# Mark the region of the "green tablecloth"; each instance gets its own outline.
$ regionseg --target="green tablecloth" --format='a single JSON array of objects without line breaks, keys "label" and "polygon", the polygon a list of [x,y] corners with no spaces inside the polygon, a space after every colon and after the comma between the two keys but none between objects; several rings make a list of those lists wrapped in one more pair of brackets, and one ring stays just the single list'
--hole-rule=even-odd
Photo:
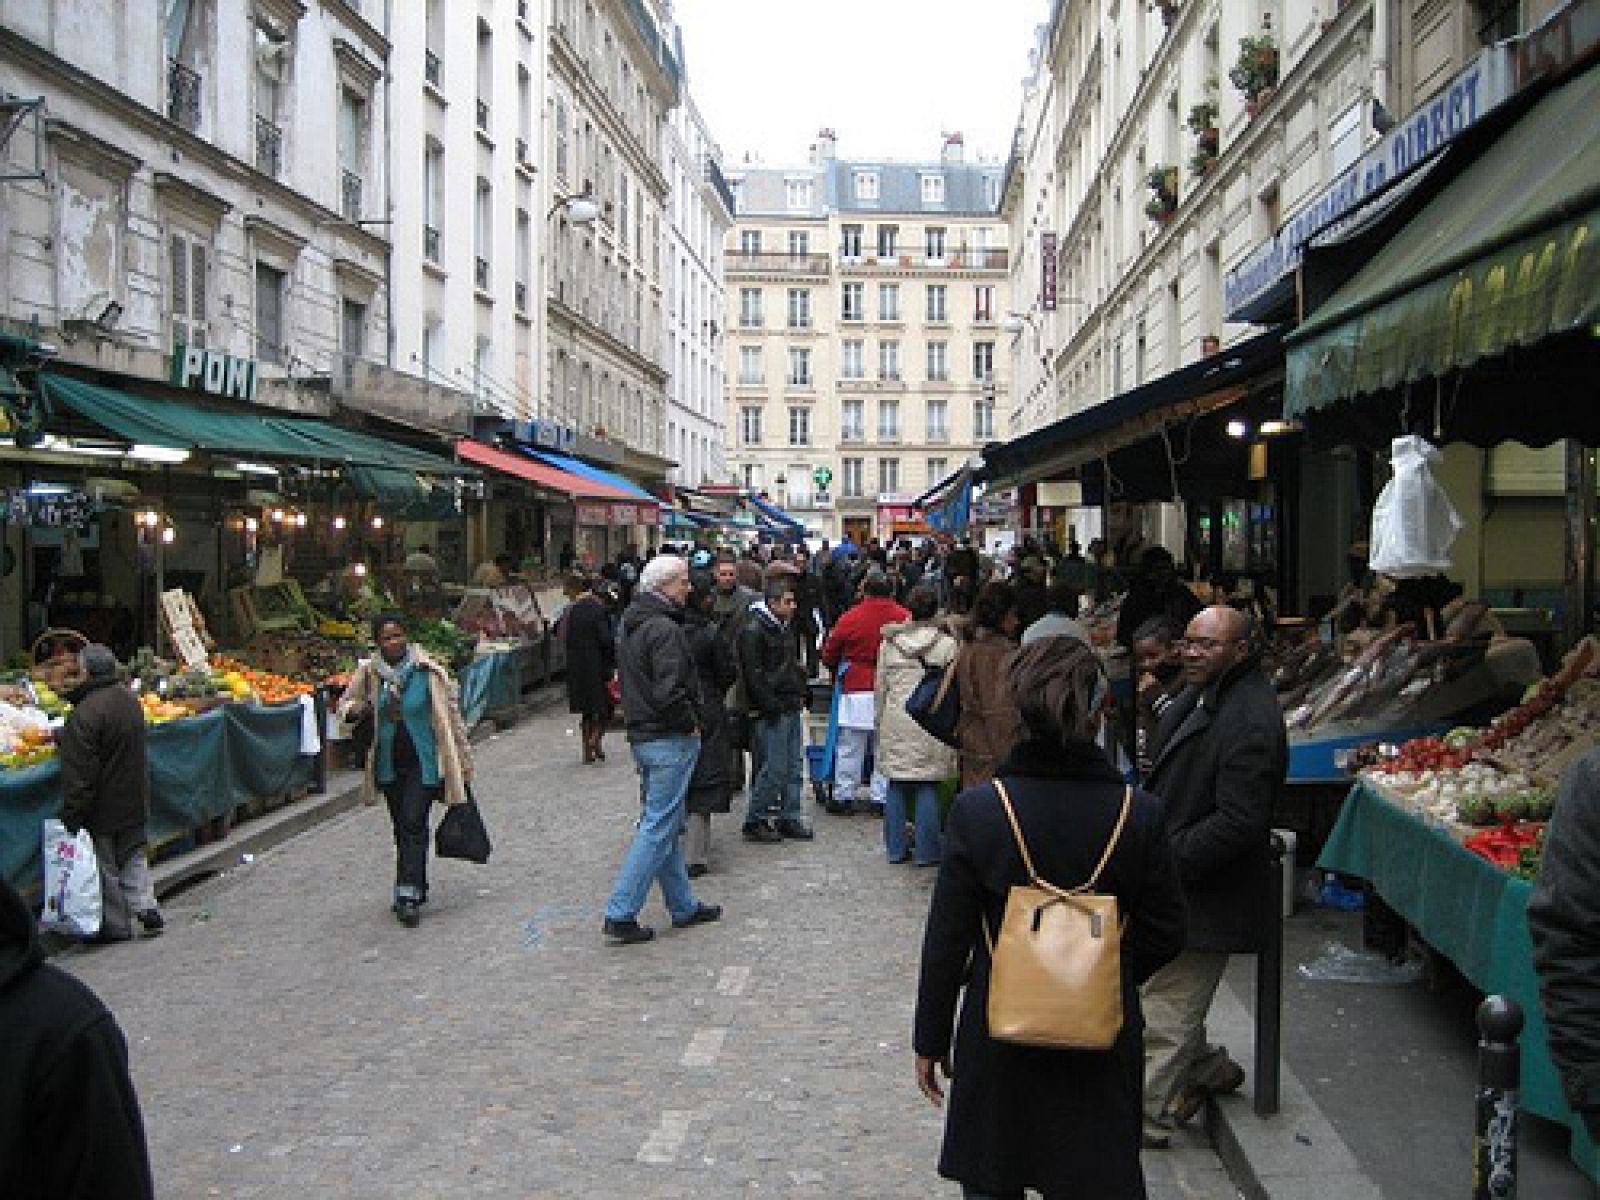
[{"label": "green tablecloth", "polygon": [[521,696],[521,676],[517,650],[507,650],[481,654],[459,671],[458,678],[462,715],[469,729],[490,714],[516,708]]},{"label": "green tablecloth", "polygon": [[1593,1179],[1600,1181],[1600,1153],[1564,1100],[1558,1074],[1548,1052],[1546,1025],[1540,1008],[1526,910],[1532,884],[1509,875],[1464,847],[1449,834],[1387,800],[1364,781],[1352,789],[1320,857],[1319,867],[1360,876],[1434,948],[1450,959],[1470,982],[1486,993],[1508,995],[1521,1005],[1527,1021],[1521,1040],[1521,1101],[1525,1110],[1565,1125],[1572,1131],[1572,1160]]},{"label": "green tablecloth", "polygon": [[[292,704],[271,706],[228,704],[201,715],[149,728],[151,810],[148,828],[152,844],[179,836],[251,800],[276,796],[306,785],[311,779],[315,756],[300,755],[301,708]],[[40,882],[40,832],[42,820],[60,813],[59,762],[53,760],[29,769],[0,771],[0,874],[26,895],[36,890]]]}]

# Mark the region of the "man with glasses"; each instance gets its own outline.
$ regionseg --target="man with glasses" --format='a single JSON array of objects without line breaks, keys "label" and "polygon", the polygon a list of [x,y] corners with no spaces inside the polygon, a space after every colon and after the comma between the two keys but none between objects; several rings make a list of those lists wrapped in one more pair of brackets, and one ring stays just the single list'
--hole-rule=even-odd
[{"label": "man with glasses", "polygon": [[1268,844],[1273,803],[1287,773],[1287,738],[1279,702],[1261,668],[1254,621],[1235,609],[1213,605],[1192,618],[1180,643],[1184,689],[1166,708],[1150,745],[1151,768],[1144,787],[1163,799],[1165,824],[1178,864],[1189,912],[1189,932],[1185,952],[1151,977],[1142,990],[1145,1024],[1145,1146],[1167,1147],[1174,1124],[1187,1122],[1201,1110],[1208,1096],[1238,1089],[1245,1074],[1224,1048],[1206,1043],[1205,1019],[1231,952],[1256,952],[1260,943],[1260,924],[1268,906]]}]

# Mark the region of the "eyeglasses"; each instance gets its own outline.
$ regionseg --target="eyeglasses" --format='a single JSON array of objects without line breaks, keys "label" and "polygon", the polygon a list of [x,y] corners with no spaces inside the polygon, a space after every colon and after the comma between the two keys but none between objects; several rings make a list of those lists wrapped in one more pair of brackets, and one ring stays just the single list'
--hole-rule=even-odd
[{"label": "eyeglasses", "polygon": [[1175,646],[1181,651],[1193,650],[1202,653],[1212,653],[1223,647],[1239,643],[1243,639],[1184,638],[1176,641]]}]

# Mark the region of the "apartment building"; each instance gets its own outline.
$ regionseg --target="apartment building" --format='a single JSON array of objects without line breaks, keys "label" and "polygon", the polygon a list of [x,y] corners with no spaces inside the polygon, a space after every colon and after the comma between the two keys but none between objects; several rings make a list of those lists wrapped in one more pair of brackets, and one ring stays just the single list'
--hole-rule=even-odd
[{"label": "apartment building", "polygon": [[687,94],[669,118],[665,146],[671,193],[667,252],[671,268],[667,360],[670,370],[664,453],[677,463],[669,475],[674,484],[692,487],[708,482],[721,483],[728,479],[724,449],[725,406],[722,344],[725,305],[724,242],[733,221],[734,198],[720,166],[720,151],[691,95]]},{"label": "apartment building", "polygon": [[1003,170],[999,162],[966,162],[961,134],[948,134],[939,158],[921,162],[837,158],[834,133],[822,132],[808,164],[796,169],[748,167],[730,173],[737,207],[727,255],[728,458],[736,481],[789,509],[819,536],[881,536],[922,528],[914,499],[960,467],[1007,427],[1009,365],[998,351],[1011,303],[1005,229],[997,214]]}]

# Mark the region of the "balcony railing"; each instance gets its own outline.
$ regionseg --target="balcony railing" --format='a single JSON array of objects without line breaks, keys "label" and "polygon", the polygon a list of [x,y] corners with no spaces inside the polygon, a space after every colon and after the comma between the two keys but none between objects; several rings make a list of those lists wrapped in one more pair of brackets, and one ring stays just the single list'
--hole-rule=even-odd
[{"label": "balcony railing", "polygon": [[168,59],[167,115],[170,119],[191,133],[199,132],[201,118],[201,89],[202,77],[196,72],[174,59]]},{"label": "balcony railing", "polygon": [[843,427],[840,432],[840,441],[846,443],[861,443],[865,441],[865,433],[862,427]]},{"label": "balcony railing", "polygon": [[727,255],[727,268],[730,272],[747,271],[777,272],[808,275],[825,275],[829,273],[830,267],[828,254],[790,254],[782,252],[752,252],[736,251]]},{"label": "balcony railing", "polygon": [[280,174],[282,167],[282,129],[275,123],[257,114],[255,121],[255,164],[258,170],[275,178]]},{"label": "balcony railing", "polygon": [[423,229],[423,252],[426,260],[436,264],[440,261],[441,243],[441,231],[434,225],[425,225]]},{"label": "balcony railing", "polygon": [[346,220],[355,221],[361,219],[363,180],[359,175],[349,170],[341,170],[341,214]]},{"label": "balcony railing", "polygon": [[528,284],[519,280],[514,286],[514,300],[516,309],[521,312],[526,312],[528,307]]},{"label": "balcony railing", "polygon": [[1008,268],[1009,252],[1005,249],[968,249],[948,250],[940,255],[884,249],[882,253],[872,250],[862,251],[842,245],[839,249],[840,264],[856,268],[951,270],[1004,270]]},{"label": "balcony railing", "polygon": [[487,290],[490,283],[490,263],[485,257],[477,256],[474,263],[474,279],[475,287],[482,290]]},{"label": "balcony railing", "polygon": [[490,125],[490,106],[486,100],[478,99],[476,103],[476,126],[478,130],[487,133]]},{"label": "balcony railing", "polygon": [[426,83],[436,88],[442,87],[442,61],[439,55],[430,50],[425,50],[424,61],[424,78]]},{"label": "balcony railing", "polygon": [[516,164],[521,165],[526,165],[530,164],[529,153],[529,140],[523,137],[517,137],[514,144]]}]

